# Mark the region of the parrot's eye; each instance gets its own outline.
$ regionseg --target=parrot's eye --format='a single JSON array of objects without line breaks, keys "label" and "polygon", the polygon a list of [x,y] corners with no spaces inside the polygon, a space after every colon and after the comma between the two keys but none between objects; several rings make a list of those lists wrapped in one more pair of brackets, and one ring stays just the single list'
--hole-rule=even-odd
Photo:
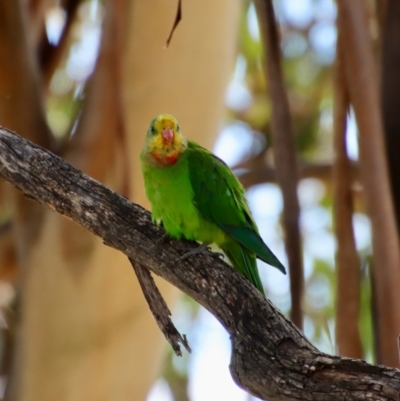
[{"label": "parrot's eye", "polygon": [[154,135],[156,132],[156,130],[154,126],[151,126],[151,133]]},{"label": "parrot's eye", "polygon": [[178,123],[177,127],[177,131],[180,131],[180,127]]}]

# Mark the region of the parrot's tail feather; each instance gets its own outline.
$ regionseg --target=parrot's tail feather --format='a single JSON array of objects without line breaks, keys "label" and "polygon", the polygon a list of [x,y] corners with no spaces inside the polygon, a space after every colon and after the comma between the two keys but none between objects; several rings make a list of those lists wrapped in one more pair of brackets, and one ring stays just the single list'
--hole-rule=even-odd
[{"label": "parrot's tail feather", "polygon": [[229,245],[224,247],[223,246],[223,250],[231,262],[234,268],[251,282],[264,296],[266,295],[258,272],[255,255],[250,254],[248,250],[240,244],[236,243],[229,243]]},{"label": "parrot's tail feather", "polygon": [[250,255],[248,251],[244,247],[240,246],[240,248],[242,255],[243,260],[246,266],[246,269],[248,273],[251,277],[250,281],[257,287],[264,296],[266,296],[265,291],[263,285],[259,276],[256,259],[255,256]]},{"label": "parrot's tail feather", "polygon": [[231,236],[243,246],[250,252],[255,253],[259,259],[272,266],[277,268],[284,274],[286,274],[286,269],[278,259],[264,242],[260,236],[255,230],[251,228],[235,227],[230,227],[226,225],[222,225],[221,228]]}]

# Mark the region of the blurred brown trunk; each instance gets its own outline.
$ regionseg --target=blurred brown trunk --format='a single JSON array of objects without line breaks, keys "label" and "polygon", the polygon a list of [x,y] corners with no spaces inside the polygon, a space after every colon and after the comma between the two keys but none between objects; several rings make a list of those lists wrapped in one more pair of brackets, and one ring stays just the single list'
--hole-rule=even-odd
[{"label": "blurred brown trunk", "polygon": [[299,224],[300,208],[297,193],[297,183],[298,179],[296,153],[288,99],[285,86],[281,63],[280,41],[272,3],[272,0],[257,0],[256,5],[265,49],[266,63],[266,76],[271,99],[272,110],[271,121],[271,128],[273,140],[274,158],[277,180],[282,192],[284,205],[283,216],[285,235],[285,246],[288,257],[290,277],[291,303],[290,319],[302,330],[303,325],[302,302],[304,284],[300,229]]},{"label": "blurred brown trunk", "polygon": [[[1,61],[0,66],[0,124],[21,133],[27,138],[45,147],[49,147],[51,143],[51,133],[46,123],[37,62],[29,39],[26,12],[20,0],[0,3],[0,57]],[[18,256],[21,263],[24,259],[40,228],[42,213],[42,207],[26,200],[23,195],[1,182],[1,190],[12,207],[10,219],[14,218],[13,228],[15,241],[14,248],[19,251],[17,255],[8,246],[8,250],[12,252],[8,260],[9,266],[16,266],[13,258]]]},{"label": "blurred brown trunk", "polygon": [[400,39],[400,2],[397,0],[387,0],[381,28],[381,105],[386,147],[386,151],[389,169],[389,174],[395,211],[395,216],[398,230],[400,230],[400,162],[399,158],[400,146]]},{"label": "blurred brown trunk", "polygon": [[[38,224],[34,239],[29,242],[30,252],[25,252],[21,290],[21,314],[12,376],[8,392],[9,400],[144,400],[159,368],[166,345],[148,309],[127,259],[87,233],[83,229],[47,210],[40,209],[40,213],[27,215],[36,217]],[[139,153],[150,118],[161,112],[172,112],[180,119],[187,135],[209,147],[213,143],[224,109],[223,102],[225,89],[232,67],[240,2],[231,1],[190,3],[184,8],[184,20],[177,30],[168,50],[163,49],[176,9],[176,4],[159,1],[150,3],[143,0],[132,2],[123,0],[107,2],[105,29],[100,57],[94,74],[88,86],[85,102],[77,132],[66,153],[67,159],[113,188],[121,190],[133,199],[146,204],[139,165]],[[12,125],[12,121],[19,123],[24,112],[28,115],[41,105],[41,101],[29,99],[22,110],[9,106],[7,117],[11,120],[0,122],[22,134],[33,132],[32,140],[50,146],[41,139],[49,130],[35,125]],[[21,43],[13,43],[4,53],[4,59],[15,62],[15,70],[0,75],[0,82],[8,82],[8,73],[25,72],[20,81],[29,77],[38,89],[38,74],[33,74],[13,56]],[[176,290],[162,281],[158,280],[165,297],[171,302],[176,298]],[[15,25],[0,24],[8,34],[25,32],[21,40],[27,40],[27,25],[23,24],[21,31],[15,29]],[[29,86],[20,88],[17,81],[13,97],[19,101]],[[39,116],[44,122],[44,113],[40,110]],[[108,7],[113,7],[115,12],[112,16]],[[20,225],[25,230],[30,226]]]},{"label": "blurred brown trunk", "polygon": [[365,3],[360,0],[347,1],[338,0],[338,28],[345,41],[343,45],[343,56],[345,64],[346,84],[349,90],[350,101],[353,105],[359,131],[360,163],[367,210],[372,225],[373,269],[373,277],[377,300],[377,317],[379,322],[377,330],[379,346],[378,362],[389,366],[398,366],[399,362],[397,346],[397,337],[400,332],[400,263],[399,242],[388,176],[387,162],[385,157],[384,140],[381,116],[380,112],[377,73],[373,56],[367,24]]},{"label": "blurred brown trunk", "polygon": [[36,47],[37,45],[45,34],[45,23],[46,13],[50,7],[55,6],[55,0],[25,0],[25,3],[27,3],[29,10],[29,30],[31,39]]},{"label": "blurred brown trunk", "polygon": [[59,64],[68,49],[67,48],[71,34],[72,27],[76,18],[76,14],[82,1],[78,0],[64,0],[65,5],[64,10],[66,14],[66,20],[60,36],[58,44],[56,45],[50,43],[45,32],[41,36],[37,49],[39,62],[41,66],[42,78],[45,89],[49,87],[51,79]]},{"label": "blurred brown trunk", "polygon": [[0,124],[21,133],[27,138],[48,148],[51,141],[51,134],[46,123],[37,60],[33,50],[28,30],[26,10],[21,3],[21,0],[0,3],[0,56],[2,61],[0,65],[0,108]]},{"label": "blurred brown trunk", "polygon": [[349,104],[348,94],[345,82],[344,67],[342,57],[342,38],[339,34],[334,75],[334,140],[335,160],[333,170],[334,200],[334,222],[337,245],[336,258],[337,285],[336,290],[336,343],[339,355],[355,358],[364,358],[359,329],[360,307],[360,263],[357,252],[352,223],[353,212],[352,185],[350,170],[350,161],[347,154],[346,139],[346,123]]}]

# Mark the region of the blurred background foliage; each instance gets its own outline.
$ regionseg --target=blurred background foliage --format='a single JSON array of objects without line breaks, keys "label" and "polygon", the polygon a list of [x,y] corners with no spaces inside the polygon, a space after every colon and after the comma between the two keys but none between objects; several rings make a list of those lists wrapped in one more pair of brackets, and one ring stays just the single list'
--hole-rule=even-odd
[{"label": "blurred background foliage", "polygon": [[[302,305],[304,334],[321,350],[330,353],[338,353],[335,335],[336,302],[342,288],[338,288],[335,264],[334,189],[332,170],[335,158],[333,121],[334,93],[333,79],[336,54],[338,9],[334,0],[275,0],[273,4],[280,32],[280,44],[283,60],[282,65],[290,107],[299,172],[298,196],[301,209],[300,224],[303,252],[304,276],[304,293]],[[282,223],[283,197],[276,182],[270,121],[272,113],[268,80],[265,75],[266,58],[255,5],[248,0],[242,1],[237,34],[235,60],[225,98],[225,113],[214,148],[215,152],[229,164],[245,185],[249,202],[263,238],[286,265]],[[75,135],[89,89],[89,83],[98,59],[107,8],[105,2],[94,0],[47,2],[44,23],[46,40],[37,46],[45,92],[45,116],[58,150],[63,149]],[[177,358],[165,342],[162,372],[150,391],[147,401],[194,401],[204,399],[250,400],[249,396],[235,387],[228,374],[229,354],[229,340],[212,316],[185,295],[181,295],[173,308],[173,318],[179,329],[189,338],[194,353]],[[357,124],[354,112],[350,106],[347,117],[346,144],[351,166],[353,207],[352,222],[359,261],[360,281],[359,333],[362,344],[362,358],[377,363],[376,324],[373,314],[371,224],[366,212],[364,195],[358,167],[359,157]],[[11,364],[9,353],[12,342],[13,318],[18,297],[13,285],[13,273],[3,273],[0,290],[3,368],[3,378],[8,376]],[[259,269],[269,297],[285,315],[290,315],[291,299],[289,280],[260,262]],[[380,1],[364,1],[368,14],[368,26],[377,58],[379,54]],[[1,210],[2,231],[7,232],[12,216],[8,203],[4,200]],[[32,14],[40,2],[26,1]],[[183,23],[187,19],[183,0]]]}]

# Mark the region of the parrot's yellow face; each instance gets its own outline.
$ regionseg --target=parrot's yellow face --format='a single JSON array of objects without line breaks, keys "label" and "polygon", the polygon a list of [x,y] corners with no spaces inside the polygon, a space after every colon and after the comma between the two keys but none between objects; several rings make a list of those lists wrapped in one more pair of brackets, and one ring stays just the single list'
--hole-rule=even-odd
[{"label": "parrot's yellow face", "polygon": [[181,134],[178,122],[172,115],[166,114],[161,114],[152,120],[147,133],[145,148],[145,152],[151,156],[156,163],[165,164],[174,164],[178,159],[180,154],[186,150],[187,146],[187,139]]}]

